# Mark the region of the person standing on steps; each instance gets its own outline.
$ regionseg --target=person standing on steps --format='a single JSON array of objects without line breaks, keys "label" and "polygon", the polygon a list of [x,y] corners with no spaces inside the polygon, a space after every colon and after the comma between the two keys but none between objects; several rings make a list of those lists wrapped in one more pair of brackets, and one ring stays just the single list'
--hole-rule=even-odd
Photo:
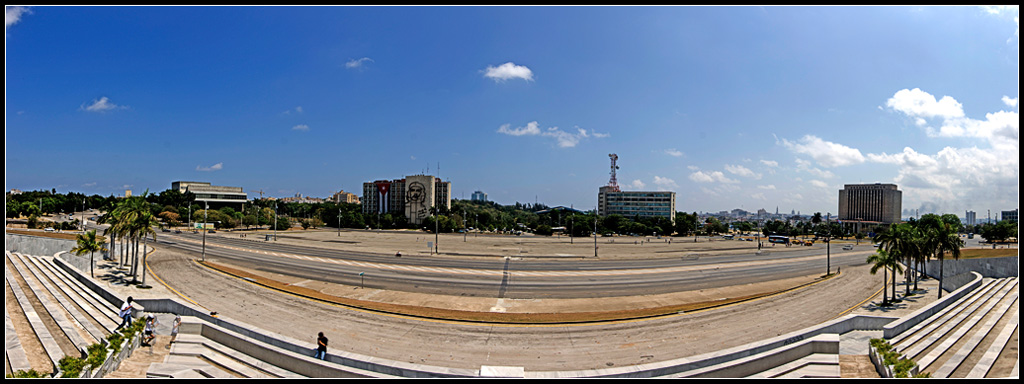
[{"label": "person standing on steps", "polygon": [[326,354],[328,339],[324,336],[323,332],[319,332],[318,335],[317,342],[318,346],[317,347],[317,351],[315,357],[324,361]]},{"label": "person standing on steps", "polygon": [[118,316],[122,318],[122,323],[113,330],[116,331],[130,324],[131,320],[132,305],[133,299],[130,295],[122,305],[120,310]]}]

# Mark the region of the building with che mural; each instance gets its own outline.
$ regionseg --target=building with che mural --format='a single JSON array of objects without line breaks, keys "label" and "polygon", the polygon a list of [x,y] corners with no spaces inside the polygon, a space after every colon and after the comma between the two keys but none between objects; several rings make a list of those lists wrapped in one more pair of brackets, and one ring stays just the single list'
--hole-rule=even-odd
[{"label": "building with che mural", "polygon": [[435,207],[442,207],[446,210],[451,208],[451,183],[429,175],[411,175],[402,179],[388,180],[380,180],[363,183],[362,210],[363,214],[380,214],[389,213],[393,215],[401,214],[412,224],[420,224],[431,215],[431,209]]}]

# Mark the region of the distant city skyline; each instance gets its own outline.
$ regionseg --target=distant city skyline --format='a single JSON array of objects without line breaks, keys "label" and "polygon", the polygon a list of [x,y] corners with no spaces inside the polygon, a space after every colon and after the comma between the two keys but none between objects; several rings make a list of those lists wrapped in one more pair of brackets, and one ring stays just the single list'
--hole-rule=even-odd
[{"label": "distant city skyline", "polygon": [[684,212],[756,211],[837,214],[839,190],[846,184],[892,183],[903,192],[903,217],[929,213],[997,212],[1017,209],[1019,194],[1019,11],[1017,6],[855,6],[851,7],[737,6],[476,6],[272,6],[7,6],[5,10],[5,190],[51,190],[104,195],[165,191],[175,179],[242,187],[249,197],[330,196],[339,191],[360,191],[363,182],[407,174],[430,174],[452,183],[451,198],[469,200],[478,189],[498,204],[531,203],[595,210],[599,188],[609,182],[609,153],[618,154],[618,184],[626,191],[675,191],[676,210]]}]

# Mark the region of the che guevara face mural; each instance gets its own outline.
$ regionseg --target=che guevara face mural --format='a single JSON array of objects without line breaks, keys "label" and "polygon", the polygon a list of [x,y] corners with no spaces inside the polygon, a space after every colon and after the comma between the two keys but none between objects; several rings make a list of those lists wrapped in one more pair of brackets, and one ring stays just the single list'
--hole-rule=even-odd
[{"label": "che guevara face mural", "polygon": [[408,185],[406,193],[406,204],[407,208],[413,215],[406,215],[410,217],[411,221],[418,224],[425,218],[428,216],[426,201],[426,188],[422,183],[414,181]]}]

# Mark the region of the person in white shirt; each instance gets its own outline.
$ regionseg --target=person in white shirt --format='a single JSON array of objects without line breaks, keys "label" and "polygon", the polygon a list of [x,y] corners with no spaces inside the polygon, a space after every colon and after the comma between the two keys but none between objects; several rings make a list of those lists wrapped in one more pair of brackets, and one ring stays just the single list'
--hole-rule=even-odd
[{"label": "person in white shirt", "polygon": [[133,299],[130,295],[122,305],[118,315],[122,319],[122,323],[113,330],[116,331],[123,327],[128,326],[131,322],[132,305]]}]

